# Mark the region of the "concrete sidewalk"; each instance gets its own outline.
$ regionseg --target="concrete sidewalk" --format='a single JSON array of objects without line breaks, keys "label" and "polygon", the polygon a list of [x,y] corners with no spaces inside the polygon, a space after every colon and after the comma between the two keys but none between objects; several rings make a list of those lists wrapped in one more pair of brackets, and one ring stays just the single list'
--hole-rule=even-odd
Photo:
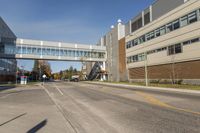
[{"label": "concrete sidewalk", "polygon": [[196,94],[200,95],[200,91],[196,90],[179,89],[173,88],[156,87],[149,87],[145,86],[133,85],[122,84],[118,83],[119,84],[115,83],[100,82],[86,81],[85,82],[85,83],[94,84],[100,85],[104,85],[113,87],[133,89],[137,89],[150,90],[158,91],[169,92],[174,92],[183,93],[192,94]]}]

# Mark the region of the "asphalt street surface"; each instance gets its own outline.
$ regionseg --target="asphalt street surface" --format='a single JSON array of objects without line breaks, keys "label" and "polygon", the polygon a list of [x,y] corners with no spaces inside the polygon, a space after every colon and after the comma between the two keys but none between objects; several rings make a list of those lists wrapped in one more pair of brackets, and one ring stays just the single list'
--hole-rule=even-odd
[{"label": "asphalt street surface", "polygon": [[50,82],[43,85],[30,85],[22,87],[10,88],[0,88],[0,133],[60,133],[200,133],[200,94],[192,94],[160,91],[141,89],[131,89],[111,87],[102,85],[90,84],[83,82],[74,83],[72,82]]}]

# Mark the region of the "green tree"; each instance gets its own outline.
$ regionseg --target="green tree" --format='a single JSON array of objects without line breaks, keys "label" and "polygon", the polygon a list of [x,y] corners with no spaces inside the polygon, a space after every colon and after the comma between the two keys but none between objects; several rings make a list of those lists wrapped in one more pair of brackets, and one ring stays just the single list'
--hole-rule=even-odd
[{"label": "green tree", "polygon": [[33,72],[32,70],[33,75],[33,79],[36,80],[40,79],[43,74],[44,74],[48,77],[51,77],[51,71],[52,73],[50,65],[47,61],[41,60],[35,60],[34,63]]}]

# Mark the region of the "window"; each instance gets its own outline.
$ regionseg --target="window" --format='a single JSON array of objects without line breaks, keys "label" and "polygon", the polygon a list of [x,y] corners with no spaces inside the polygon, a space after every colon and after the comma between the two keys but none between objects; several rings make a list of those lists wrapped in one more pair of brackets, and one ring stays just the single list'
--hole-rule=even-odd
[{"label": "window", "polygon": [[138,39],[134,39],[136,40],[133,40],[132,45],[133,46],[139,45],[138,44]]},{"label": "window", "polygon": [[55,49],[52,48],[51,51],[51,55],[54,56],[56,55],[56,53]]},{"label": "window", "polygon": [[133,60],[134,62],[138,62],[138,55],[134,56],[133,55]]},{"label": "window", "polygon": [[133,32],[137,30],[137,20],[135,23],[134,21],[131,25],[131,31]]},{"label": "window", "polygon": [[155,31],[155,37],[159,37],[160,35],[160,31],[161,30],[157,29]]},{"label": "window", "polygon": [[185,16],[181,18],[181,25],[182,27],[188,25],[188,16]]},{"label": "window", "polygon": [[148,11],[148,13],[144,15],[144,23],[145,25],[149,23],[150,21],[150,13]]},{"label": "window", "polygon": [[147,33],[146,35],[146,39],[147,41],[151,39],[150,37],[150,33]]},{"label": "window", "polygon": [[154,31],[150,33],[150,39],[151,39],[155,38]]},{"label": "window", "polygon": [[131,41],[127,42],[127,46],[126,44],[127,48],[127,49],[131,47]]},{"label": "window", "polygon": [[32,48],[31,47],[27,47],[27,54],[32,54]]},{"label": "window", "polygon": [[156,50],[156,52],[160,52],[166,50],[166,47],[162,48],[160,48]]},{"label": "window", "polygon": [[183,45],[189,45],[190,43],[190,41],[187,41],[183,42]]},{"label": "window", "polygon": [[37,55],[41,55],[41,48],[36,48],[36,53]]},{"label": "window", "polygon": [[168,55],[173,55],[174,53],[174,45],[170,46],[168,48]]},{"label": "window", "polygon": [[37,48],[32,48],[32,52],[33,54],[37,54]]},{"label": "window", "polygon": [[176,44],[175,47],[175,54],[182,53],[182,48],[181,44]]},{"label": "window", "polygon": [[142,27],[142,18],[139,18],[138,21],[138,29]]},{"label": "window", "polygon": [[60,56],[64,56],[64,50],[62,49],[60,49]]},{"label": "window", "polygon": [[173,31],[173,28],[172,23],[170,23],[166,25],[166,31],[167,33]]},{"label": "window", "polygon": [[199,38],[194,38],[196,39],[192,39],[191,42],[192,43],[199,42]]},{"label": "window", "polygon": [[51,49],[49,48],[47,48],[47,55],[51,55]]},{"label": "window", "polygon": [[145,59],[145,55],[143,54],[139,54],[138,57],[138,61],[144,61]]},{"label": "window", "polygon": [[145,42],[145,38],[144,34],[141,38],[140,36],[139,43],[141,43]]},{"label": "window", "polygon": [[135,46],[134,43],[135,40],[132,40],[131,43],[131,47],[134,46]]},{"label": "window", "polygon": [[164,35],[166,32],[165,26],[164,26],[160,28],[160,35]]},{"label": "window", "polygon": [[180,43],[178,44],[172,45],[168,47],[168,55],[172,55],[180,53],[182,53],[182,47]]},{"label": "window", "polygon": [[131,57],[128,57],[127,62],[130,63],[131,61]]},{"label": "window", "polygon": [[175,30],[179,28],[180,28],[180,24],[179,20],[177,20],[173,22],[173,29]]},{"label": "window", "polygon": [[188,15],[188,21],[190,24],[196,22],[197,20],[197,12],[195,11],[191,13]]}]

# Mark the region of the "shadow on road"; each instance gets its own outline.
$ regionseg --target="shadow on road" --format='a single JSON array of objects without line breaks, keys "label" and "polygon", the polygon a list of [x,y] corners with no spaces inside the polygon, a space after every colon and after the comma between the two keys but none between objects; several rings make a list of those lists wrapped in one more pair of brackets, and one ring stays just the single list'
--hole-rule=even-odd
[{"label": "shadow on road", "polygon": [[16,87],[13,85],[11,86],[0,86],[0,92],[3,91],[13,89]]},{"label": "shadow on road", "polygon": [[47,119],[44,120],[38,124],[28,131],[26,132],[29,133],[35,133],[46,125],[47,121]]},{"label": "shadow on road", "polygon": [[12,122],[12,121],[17,119],[27,114],[28,113],[24,113],[20,115],[9,120],[1,124],[0,125],[1,126],[2,126],[10,122]]}]

